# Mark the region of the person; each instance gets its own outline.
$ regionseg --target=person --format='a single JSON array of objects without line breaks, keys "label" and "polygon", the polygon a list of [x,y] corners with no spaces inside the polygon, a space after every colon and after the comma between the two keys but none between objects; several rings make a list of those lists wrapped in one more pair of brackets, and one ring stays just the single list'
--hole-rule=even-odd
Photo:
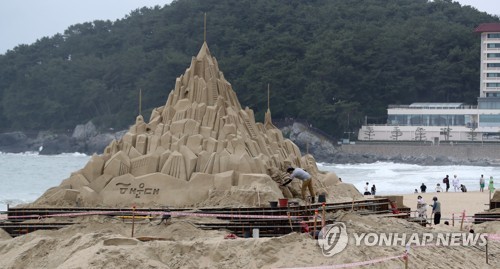
[{"label": "person", "polygon": [[286,172],[290,174],[290,179],[283,185],[285,186],[289,183],[295,178],[296,178],[302,181],[302,186],[301,191],[303,200],[306,200],[306,195],[305,197],[306,189],[310,190],[309,191],[311,196],[311,202],[315,204],[315,195],[313,187],[312,177],[309,173],[304,170],[300,168],[297,168],[289,167]]},{"label": "person", "polygon": [[463,192],[467,192],[467,187],[466,189],[465,185],[461,184],[460,187],[461,191]]},{"label": "person", "polygon": [[482,174],[479,181],[480,187],[480,192],[484,192],[485,182],[484,176]]},{"label": "person", "polygon": [[434,215],[434,223],[435,225],[440,224],[441,214],[441,203],[439,202],[437,197],[433,197],[433,201],[434,201],[433,205],[429,205],[432,206],[432,212]]},{"label": "person", "polygon": [[338,180],[339,178],[339,182],[342,182],[342,180],[339,176]]},{"label": "person", "polygon": [[449,177],[447,174],[446,176],[443,180],[443,182],[446,186],[446,191],[447,193],[450,187]]},{"label": "person", "polygon": [[440,183],[437,183],[436,190],[436,192],[441,192],[443,190],[441,186],[440,187]]},{"label": "person", "polygon": [[418,191],[419,190],[415,189],[414,193],[418,193]]},{"label": "person", "polygon": [[452,182],[454,187],[454,191],[457,192],[455,191],[460,190],[460,186],[459,179],[458,180],[457,175],[454,175],[454,178]]},{"label": "person", "polygon": [[420,187],[421,193],[425,193],[427,188],[425,184],[423,182],[422,185]]},{"label": "person", "polygon": [[495,191],[493,178],[494,177],[490,176],[489,184],[488,188],[491,194],[492,193]]},{"label": "person", "polygon": [[373,184],[371,188],[371,195],[375,195],[376,193],[376,186]]},{"label": "person", "polygon": [[426,204],[423,198],[419,194],[417,201],[417,209],[418,217],[421,218],[427,218],[427,213]]},{"label": "person", "polygon": [[369,190],[369,182],[366,182],[366,184],[364,188],[364,195],[371,195],[371,192]]}]

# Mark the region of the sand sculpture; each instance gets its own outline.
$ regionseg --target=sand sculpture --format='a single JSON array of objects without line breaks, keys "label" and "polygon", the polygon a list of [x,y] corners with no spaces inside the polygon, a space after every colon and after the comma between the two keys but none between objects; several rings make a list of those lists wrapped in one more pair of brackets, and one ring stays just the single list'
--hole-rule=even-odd
[{"label": "sand sculpture", "polygon": [[338,184],[348,189],[348,196],[360,197],[359,193],[352,185],[339,183],[336,174],[320,173],[312,155],[302,156],[298,147],[291,140],[283,138],[281,131],[272,124],[270,110],[266,112],[264,124],[255,122],[253,111],[247,107],[242,108],[231,85],[224,77],[215,58],[211,56],[208,46],[204,42],[197,56],[192,58],[190,67],[176,80],[175,87],[169,94],[166,104],[153,110],[147,124],[140,114],[121,140],[111,142],[101,155],[93,155],[84,168],[74,173],[57,187],[48,190],[35,204],[61,205],[75,203],[81,206],[103,206],[158,205],[179,207],[183,206],[224,205],[234,204],[243,205],[267,205],[269,201],[282,198],[284,194],[289,197],[299,194],[300,182],[293,182],[290,188],[279,188],[280,174],[290,166],[306,168],[316,178],[315,189],[319,193],[332,194]]}]

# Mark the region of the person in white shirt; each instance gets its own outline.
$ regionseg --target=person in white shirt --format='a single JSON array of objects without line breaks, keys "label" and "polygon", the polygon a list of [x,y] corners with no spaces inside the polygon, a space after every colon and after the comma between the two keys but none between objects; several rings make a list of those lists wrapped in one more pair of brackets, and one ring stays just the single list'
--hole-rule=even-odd
[{"label": "person in white shirt", "polygon": [[454,180],[453,178],[452,182],[455,192],[458,191],[460,191],[460,187],[459,178],[458,180],[457,175],[454,175]]},{"label": "person in white shirt", "polygon": [[364,188],[364,195],[371,195],[371,193],[369,187],[369,182],[366,182],[366,184]]},{"label": "person in white shirt", "polygon": [[310,189],[309,190],[311,197],[311,202],[315,204],[315,195],[313,187],[312,177],[309,173],[304,170],[300,168],[293,168],[291,167],[287,169],[287,171],[290,175],[290,181],[288,181],[285,185],[289,183],[295,178],[297,178],[302,181],[302,189],[301,187],[302,196],[303,200],[307,200],[305,195],[306,189]]},{"label": "person in white shirt", "polygon": [[479,181],[480,185],[480,192],[484,192],[485,183],[485,179],[483,175],[482,174]]},{"label": "person in white shirt", "polygon": [[423,198],[419,194],[417,202],[417,209],[418,217],[427,219],[427,215],[426,213],[427,211],[426,204]]}]

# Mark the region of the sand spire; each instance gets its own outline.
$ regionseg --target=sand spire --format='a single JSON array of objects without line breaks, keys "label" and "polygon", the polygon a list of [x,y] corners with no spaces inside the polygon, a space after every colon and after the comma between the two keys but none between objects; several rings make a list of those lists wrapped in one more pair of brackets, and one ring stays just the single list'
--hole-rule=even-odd
[{"label": "sand spire", "polygon": [[[210,204],[223,198],[229,203],[233,200],[247,204],[255,204],[255,191],[259,189],[259,196],[263,201],[279,199],[284,196],[278,185],[271,179],[272,171],[284,170],[287,166],[306,167],[321,178],[314,159],[309,155],[303,158],[298,147],[291,141],[284,138],[280,130],[272,124],[270,109],[266,111],[265,124],[255,122],[253,111],[247,107],[243,109],[231,85],[220,70],[217,61],[211,54],[206,42],[204,42],[196,57],[192,58],[190,66],[176,80],[174,89],[170,92],[164,106],[153,109],[148,123],[140,114],[121,140],[111,142],[102,155],[94,155],[84,168],[76,172],[61,184],[61,192],[53,197],[68,196],[80,200],[82,204],[117,206],[133,203],[140,204],[157,204],[175,206],[184,206],[206,203]],[[320,190],[327,191],[322,183],[318,185]],[[67,191],[68,185],[72,191]]]}]

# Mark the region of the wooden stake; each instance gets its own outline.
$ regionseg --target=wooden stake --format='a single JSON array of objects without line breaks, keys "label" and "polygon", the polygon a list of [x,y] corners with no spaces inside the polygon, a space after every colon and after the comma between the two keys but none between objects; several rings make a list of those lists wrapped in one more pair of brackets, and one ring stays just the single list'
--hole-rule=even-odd
[{"label": "wooden stake", "polygon": [[134,233],[135,219],[135,204],[132,208],[132,230],[131,235],[132,239],[134,237]]},{"label": "wooden stake", "polygon": [[260,193],[258,189],[256,188],[258,199],[258,206],[260,207],[261,206]]},{"label": "wooden stake", "polygon": [[290,212],[287,212],[287,214],[289,222],[290,227],[292,232],[293,232],[293,228],[290,216]]},{"label": "wooden stake", "polygon": [[463,229],[463,225],[465,217],[465,209],[462,214],[461,224],[460,227],[460,231],[464,230]]},{"label": "wooden stake", "polygon": [[322,209],[322,225],[320,226],[325,227],[326,221],[326,208],[325,210],[326,205],[323,201],[322,207],[323,211]]},{"label": "wooden stake", "polygon": [[268,110],[270,110],[270,85],[268,82],[268,91],[267,89],[268,97]]},{"label": "wooden stake", "polygon": [[486,264],[489,264],[488,255],[489,257],[488,250],[488,236],[486,236],[486,247],[485,245],[486,252],[485,250],[486,256]]},{"label": "wooden stake", "polygon": [[315,210],[314,217],[314,223],[313,236],[314,240],[316,238],[317,222],[318,210]]},{"label": "wooden stake", "polygon": [[454,228],[454,213],[452,213],[452,225]]},{"label": "wooden stake", "polygon": [[489,194],[489,203],[488,208],[491,209],[492,209],[491,202],[492,197],[491,196],[491,192],[492,194],[491,190],[488,190]]},{"label": "wooden stake", "polygon": [[[243,223],[242,228],[242,234],[244,238],[245,236],[245,226]],[[239,220],[241,223],[241,215],[240,210],[238,207],[238,212]]]},{"label": "wooden stake", "polygon": [[206,13],[204,13],[204,39],[203,39],[205,43],[206,41]]},{"label": "wooden stake", "polygon": [[139,94],[139,115],[141,115],[142,111],[142,89],[140,89]]},{"label": "wooden stake", "polygon": [[404,258],[403,256],[405,264],[405,269],[408,269],[408,264],[410,249],[410,245],[408,244],[407,243],[406,248],[404,254]]},{"label": "wooden stake", "polygon": [[404,260],[405,262],[405,269],[408,269],[408,263],[409,257],[407,253]]}]

